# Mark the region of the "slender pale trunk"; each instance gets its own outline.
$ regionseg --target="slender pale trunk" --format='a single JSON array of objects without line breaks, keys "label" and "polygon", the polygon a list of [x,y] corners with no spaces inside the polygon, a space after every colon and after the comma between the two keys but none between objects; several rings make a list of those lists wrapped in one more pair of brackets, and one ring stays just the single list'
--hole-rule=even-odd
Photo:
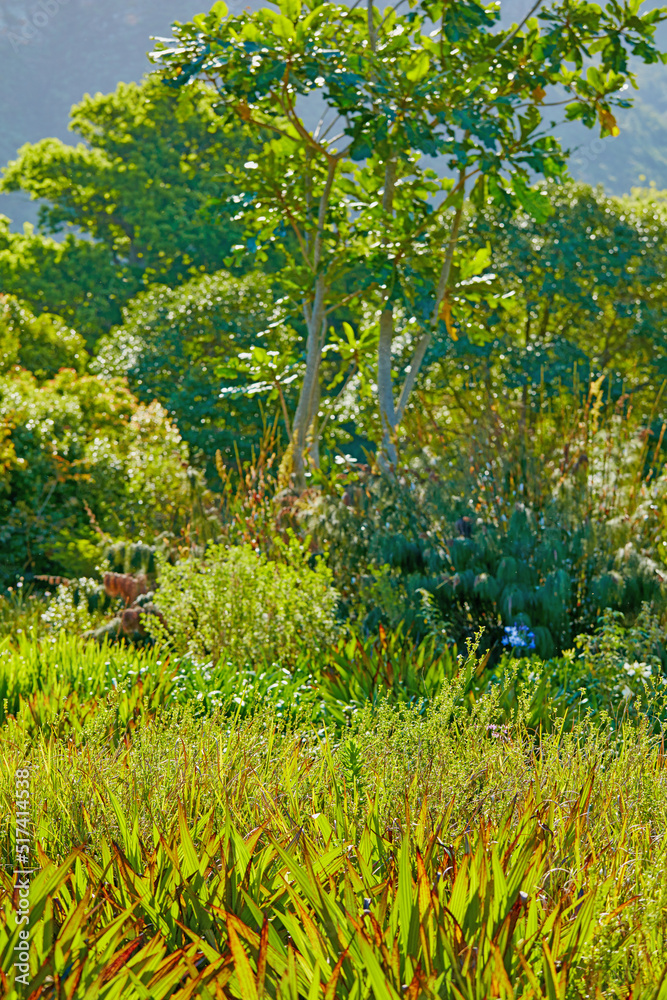
[{"label": "slender pale trunk", "polygon": [[314,381],[309,413],[307,440],[307,453],[311,466],[316,469],[319,468],[320,463],[319,448],[320,430],[319,413],[321,397],[321,383],[319,378]]},{"label": "slender pale trunk", "polygon": [[292,426],[293,469],[297,489],[304,490],[306,485],[306,448],[308,432],[313,420],[315,399],[319,402],[320,387],[319,380],[325,325],[324,307],[327,288],[321,276],[316,282],[315,299],[311,306],[304,306],[304,312],[307,326],[306,369]]},{"label": "slender pale trunk", "polygon": [[319,462],[319,435],[317,418],[321,390],[320,385],[320,368],[326,332],[326,302],[329,290],[324,275],[317,275],[321,260],[324,231],[328,207],[338,162],[335,157],[331,157],[328,164],[327,179],[319,202],[317,226],[312,243],[311,266],[316,277],[311,301],[304,302],[303,310],[307,328],[306,369],[293,422],[292,433],[292,468],[296,487],[300,492],[306,488],[306,456],[308,451],[310,460],[316,467]]},{"label": "slender pale trunk", "polygon": [[[378,459],[381,468],[386,472],[390,465],[396,465],[398,456],[396,451],[395,438],[396,417],[393,394],[392,366],[392,346],[394,330],[394,320],[393,307],[388,297],[384,304],[380,317],[377,376],[378,398],[382,430],[382,443]],[[393,208],[397,168],[396,159],[389,159],[385,166],[385,178],[382,205],[384,212],[393,213]]]},{"label": "slender pale trunk", "polygon": [[386,472],[388,465],[396,465],[398,458],[395,441],[396,417],[393,394],[393,387],[391,367],[392,361],[392,346],[394,325],[393,308],[389,305],[385,305],[380,317],[380,326],[378,352],[378,397],[382,429],[382,446],[378,459],[381,467]]},{"label": "slender pale trunk", "polygon": [[[393,329],[393,310],[387,304],[381,313],[378,355],[378,396],[383,434],[382,447],[377,461],[384,471],[397,464],[398,457],[396,443],[398,428],[404,416],[408,401],[440,317],[441,306],[448,289],[454,252],[458,239],[465,195],[462,189],[460,202],[455,213],[436,291],[434,308],[429,329],[421,336],[416,345],[399,395],[398,404],[394,403],[394,390],[391,372]],[[465,178],[463,174],[459,182],[462,188]]]}]

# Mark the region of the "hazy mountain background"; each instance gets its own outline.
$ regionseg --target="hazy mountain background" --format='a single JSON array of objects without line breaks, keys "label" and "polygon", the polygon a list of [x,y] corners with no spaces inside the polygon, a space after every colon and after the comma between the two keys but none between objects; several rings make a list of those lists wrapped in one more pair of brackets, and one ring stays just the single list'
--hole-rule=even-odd
[{"label": "hazy mountain background", "polygon": [[[138,80],[150,67],[145,53],[151,48],[150,35],[167,35],[173,20],[186,20],[211,5],[201,0],[0,0],[0,166],[13,157],[21,144],[48,136],[77,141],[67,129],[69,110],[85,93],[110,92],[119,81]],[[640,88],[634,108],[619,115],[620,137],[603,141],[576,124],[561,127],[560,134],[570,147],[578,147],[571,162],[572,175],[591,184],[602,183],[612,193],[628,192],[632,186],[653,182],[660,188],[667,188],[667,66],[659,65],[639,69]],[[36,221],[36,205],[20,195],[0,195],[0,213],[13,218],[13,228],[20,229],[25,221]],[[510,21],[520,18],[532,0],[505,0],[502,14]],[[262,0],[245,3],[241,0],[227,0],[232,9],[260,6]],[[660,36],[663,49],[667,49],[667,26],[662,26]]]}]

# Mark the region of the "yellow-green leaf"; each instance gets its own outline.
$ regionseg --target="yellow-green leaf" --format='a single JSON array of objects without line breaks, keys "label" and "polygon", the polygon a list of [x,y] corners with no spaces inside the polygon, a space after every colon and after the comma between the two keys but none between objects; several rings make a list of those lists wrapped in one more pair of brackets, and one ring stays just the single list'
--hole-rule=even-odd
[{"label": "yellow-green leaf", "polygon": [[419,82],[427,76],[430,66],[430,61],[428,53],[422,50],[412,59],[409,67],[406,73],[406,78],[412,82]]}]

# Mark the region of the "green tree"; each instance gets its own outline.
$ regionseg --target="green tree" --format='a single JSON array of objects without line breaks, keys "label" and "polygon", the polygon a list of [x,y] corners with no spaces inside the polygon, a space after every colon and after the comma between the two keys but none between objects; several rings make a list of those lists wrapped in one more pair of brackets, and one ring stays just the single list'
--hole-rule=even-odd
[{"label": "green tree", "polygon": [[651,368],[664,355],[667,320],[667,298],[665,242],[666,230],[655,203],[637,198],[616,199],[582,185],[569,184],[552,192],[553,215],[539,225],[525,213],[489,212],[484,219],[475,219],[476,232],[494,241],[494,266],[507,298],[495,330],[516,355],[513,366],[524,371],[527,381],[539,384],[541,367],[546,386],[553,386],[557,377],[566,378],[566,365],[559,361],[559,345],[569,344],[585,353],[594,374],[617,369],[631,387],[645,382]]},{"label": "green tree", "polygon": [[543,403],[558,407],[586,401],[592,381],[597,381],[606,399],[620,404],[621,396],[646,415],[654,408],[659,387],[666,373],[667,281],[665,197],[656,192],[637,192],[633,197],[613,198],[582,185],[569,183],[550,190],[553,214],[541,224],[522,211],[514,212],[492,206],[470,215],[463,226],[466,237],[481,250],[492,241],[495,273],[502,307],[490,308],[454,297],[452,306],[458,318],[452,337],[432,349],[421,387],[420,406],[435,417],[441,429],[477,425],[486,427],[489,408],[506,428],[516,428],[520,436],[530,435]]},{"label": "green tree", "polygon": [[140,538],[149,542],[164,531],[177,533],[191,518],[192,475],[181,438],[158,403],[143,407],[119,381],[109,381],[63,368],[54,378],[40,382],[29,372],[16,368],[0,375],[0,543],[3,555],[0,564],[0,584],[10,584],[18,573],[43,573],[70,576],[89,575],[100,559],[100,542],[112,538]]},{"label": "green tree", "polygon": [[46,312],[58,316],[81,332],[90,349],[101,332],[120,320],[120,304],[137,290],[137,285],[119,268],[115,267],[107,248],[102,243],[93,243],[70,234],[62,242],[33,230],[27,223],[23,233],[12,233],[9,228],[10,220],[0,215],[0,289],[23,300],[34,313]]},{"label": "green tree", "polygon": [[[242,231],[229,215],[219,224],[211,219],[206,207],[214,196],[225,198],[231,192],[230,179],[235,161],[245,162],[250,151],[238,128],[223,125],[214,109],[216,93],[202,84],[183,92],[170,91],[151,75],[140,84],[120,84],[113,94],[88,96],[72,109],[70,128],[84,140],[74,147],[52,138],[26,145],[5,169],[0,190],[24,191],[44,202],[40,209],[40,234],[10,234],[6,224],[0,228],[0,289],[21,296],[36,312],[44,309],[59,314],[92,340],[121,320],[121,306],[140,290],[155,282],[177,284],[200,272],[212,272],[221,268]],[[48,239],[48,234],[66,234],[63,243]]]},{"label": "green tree", "polygon": [[37,318],[13,296],[0,295],[0,372],[4,373],[14,367],[20,367],[29,370],[39,381],[54,377],[62,368],[71,368],[81,372],[85,369],[88,359],[83,338],[76,331],[69,329],[61,318],[44,313]]},{"label": "green tree", "polygon": [[[652,40],[656,24],[666,16],[661,8],[639,17],[639,0],[600,7],[575,0],[556,2],[513,28],[499,28],[499,7],[468,0],[454,4],[423,0],[403,15],[391,6],[380,13],[369,0],[366,10],[328,3],[282,0],[279,9],[229,16],[222,1],[189,23],[175,26],[174,40],[159,43],[153,58],[164,66],[166,78],[178,88],[203,78],[217,88],[223,112],[242,121],[255,141],[264,137],[263,154],[246,164],[243,199],[247,224],[261,243],[281,242],[290,228],[297,246],[286,254],[285,289],[299,301],[307,325],[306,366],[294,419],[294,467],[299,485],[304,485],[304,454],[308,433],[316,440],[321,391],[320,368],[331,315],[352,298],[367,297],[378,311],[377,394],[384,433],[383,456],[396,462],[395,438],[430,343],[451,332],[451,288],[483,269],[458,242],[466,194],[480,207],[489,202],[521,206],[539,220],[548,217],[549,207],[545,192],[530,187],[531,176],[562,177],[566,159],[543,121],[543,106],[565,105],[567,117],[591,127],[598,121],[603,135],[617,132],[612,108],[629,104],[621,92],[629,78],[628,51],[650,63],[661,58]],[[412,345],[398,395],[392,361],[397,332]],[[316,129],[309,128],[303,115],[304,99],[316,93],[326,112]],[[396,307],[407,320],[403,329],[396,330]],[[471,292],[480,298],[480,283]]]},{"label": "green tree", "polygon": [[[236,278],[225,271],[194,278],[174,288],[156,284],[140,294],[124,309],[123,322],[101,341],[92,369],[106,376],[125,376],[131,389],[144,404],[157,399],[176,423],[190,450],[190,460],[205,467],[210,482],[216,477],[216,453],[219,449],[225,461],[235,463],[235,451],[244,460],[249,459],[252,446],[262,435],[263,420],[260,400],[271,403],[272,386],[256,382],[254,392],[220,394],[219,370],[241,352],[243,365],[252,360],[250,351],[263,352],[267,365],[288,354],[294,335],[280,322],[281,313],[274,303],[267,277],[259,272]],[[283,404],[291,404],[289,383],[284,389]]]}]

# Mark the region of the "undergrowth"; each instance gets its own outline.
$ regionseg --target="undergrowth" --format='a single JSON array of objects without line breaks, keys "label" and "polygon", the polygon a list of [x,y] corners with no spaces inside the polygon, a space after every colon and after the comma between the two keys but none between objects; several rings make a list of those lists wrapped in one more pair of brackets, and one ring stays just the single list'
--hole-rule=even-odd
[{"label": "undergrowth", "polygon": [[[666,810],[664,741],[643,724],[627,722],[615,731],[582,717],[569,733],[528,731],[522,712],[503,722],[502,691],[492,689],[470,706],[458,701],[461,682],[453,682],[423,711],[386,702],[361,708],[338,736],[298,716],[286,721],[266,706],[243,719],[213,715],[202,721],[189,707],[159,711],[112,746],[104,712],[88,720],[79,741],[41,731],[35,740],[17,721],[2,729],[2,838],[5,857],[11,856],[12,779],[17,767],[30,768],[40,869],[32,884],[34,933],[32,996],[348,998],[629,996],[659,996],[664,976],[665,839]],[[10,974],[15,935],[10,917],[12,875],[4,870],[0,951],[6,996],[12,997]]]},{"label": "undergrowth", "polygon": [[[199,664],[152,650],[86,645],[65,635],[38,643],[22,638],[4,645],[5,714],[0,736],[0,841],[6,862],[0,885],[0,973],[3,995],[14,999],[12,967],[17,930],[13,919],[15,774],[29,772],[37,868],[31,883],[31,998],[129,998],[194,997],[293,1000],[478,997],[661,997],[665,979],[666,811],[662,686],[642,683],[647,712],[633,712],[629,699],[613,719],[583,700],[563,714],[545,686],[548,664],[510,658],[489,678],[473,644],[463,657],[434,643],[420,662],[406,638],[393,633],[373,643],[353,638],[329,653],[319,674],[305,661],[289,676],[279,665],[233,675],[229,665]],[[213,699],[210,671],[237,678]]]}]

